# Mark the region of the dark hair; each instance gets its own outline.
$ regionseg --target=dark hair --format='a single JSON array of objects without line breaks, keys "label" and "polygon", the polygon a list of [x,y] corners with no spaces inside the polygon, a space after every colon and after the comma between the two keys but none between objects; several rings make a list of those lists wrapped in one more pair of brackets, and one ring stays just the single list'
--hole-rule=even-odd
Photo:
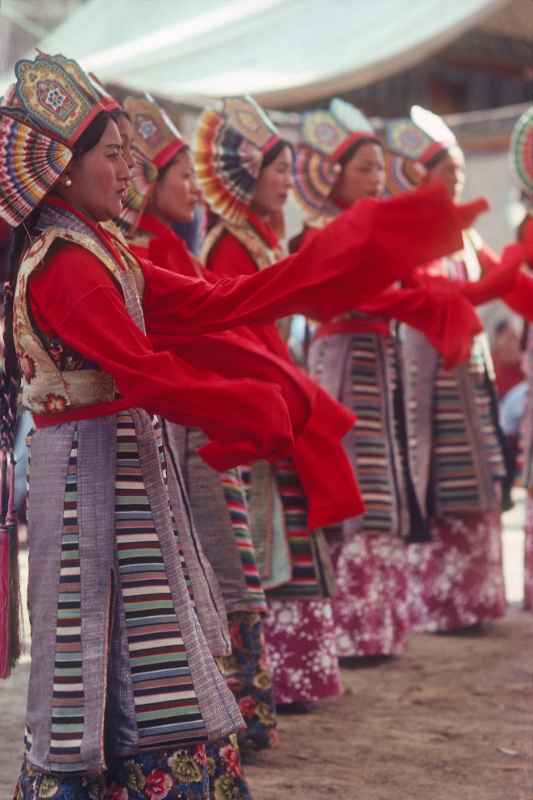
[{"label": "dark hair", "polygon": [[75,159],[79,159],[95,147],[102,137],[109,121],[112,117],[112,112],[102,111],[93,119],[89,125],[81,135],[72,148]]},{"label": "dark hair", "polygon": [[287,146],[294,155],[294,149],[292,144],[286,140],[282,139],[275,144],[265,155],[261,165],[261,170],[267,168],[277,157]]},{"label": "dark hair", "polygon": [[[6,283],[4,289],[4,372],[0,389],[0,448],[7,450],[13,449],[18,395],[20,384],[20,370],[14,344],[13,325],[13,300],[20,265],[41,211],[38,205],[27,218],[11,232],[6,262]],[[102,111],[98,114],[83,133],[72,148],[75,160],[81,158],[98,144],[107,126],[110,116],[109,112]]]},{"label": "dark hair", "polygon": [[360,138],[351,144],[338,160],[338,162],[341,167],[345,167],[348,162],[355,156],[359,149],[366,145],[371,144],[378,145],[383,151],[383,143],[378,139],[370,136],[368,137]]}]

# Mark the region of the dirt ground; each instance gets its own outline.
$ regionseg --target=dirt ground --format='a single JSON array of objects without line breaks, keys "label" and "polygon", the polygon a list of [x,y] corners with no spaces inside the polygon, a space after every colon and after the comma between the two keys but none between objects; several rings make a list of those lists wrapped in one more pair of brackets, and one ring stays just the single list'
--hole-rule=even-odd
[{"label": "dirt ground", "polygon": [[[343,671],[346,692],[343,698],[326,703],[312,714],[281,718],[281,742],[276,749],[262,755],[247,772],[255,800],[451,800],[533,800],[533,615],[513,609],[486,634],[468,637],[414,635],[406,655],[379,667]],[[9,800],[19,765],[28,663],[21,665],[9,680],[0,686],[0,800]]]},{"label": "dirt ground", "polygon": [[383,666],[342,672],[346,691],[344,698],[326,703],[311,715],[282,718],[280,746],[247,771],[255,800],[323,800],[328,797],[351,800],[533,800],[533,616],[513,609],[505,620],[494,625],[489,633],[469,637],[414,635],[407,654]]}]

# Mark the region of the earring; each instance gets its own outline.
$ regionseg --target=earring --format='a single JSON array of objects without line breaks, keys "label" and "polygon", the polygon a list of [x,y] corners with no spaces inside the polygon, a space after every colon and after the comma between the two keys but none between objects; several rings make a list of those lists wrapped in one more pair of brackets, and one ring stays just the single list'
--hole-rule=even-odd
[{"label": "earring", "polygon": [[66,187],[71,187],[72,185],[72,181],[70,177],[68,176],[67,176],[64,181],[65,188]]}]

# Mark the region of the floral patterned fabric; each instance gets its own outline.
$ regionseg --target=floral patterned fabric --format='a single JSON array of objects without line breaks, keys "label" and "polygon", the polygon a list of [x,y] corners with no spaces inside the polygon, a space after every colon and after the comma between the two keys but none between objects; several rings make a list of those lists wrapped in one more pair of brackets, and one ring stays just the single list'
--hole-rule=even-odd
[{"label": "floral patterned fabric", "polygon": [[244,757],[251,752],[270,747],[277,742],[277,726],[271,676],[261,615],[248,612],[233,612],[228,615],[232,649],[231,656],[218,659],[221,670],[238,703],[247,727],[238,734],[239,747]]},{"label": "floral patterned fabric", "polygon": [[339,657],[350,657],[399,654],[404,649],[410,627],[408,593],[407,546],[399,539],[386,534],[354,534],[349,541],[335,541],[329,546],[335,571],[337,590],[332,600],[332,604],[337,650]]},{"label": "floral patterned fabric", "polygon": [[233,736],[218,743],[185,747],[181,750],[150,753],[119,759],[112,763],[105,776],[93,777],[46,775],[24,765],[12,800],[102,800],[251,800],[251,796],[241,769],[239,749]]},{"label": "floral patterned fabric", "polygon": [[533,496],[528,495],[526,506],[525,541],[524,583],[524,608],[527,610],[533,610]]},{"label": "floral patterned fabric", "polygon": [[471,626],[503,616],[506,606],[502,564],[501,521],[499,512],[464,516],[447,517],[432,521],[431,531],[433,539],[432,543],[411,545],[409,549],[411,623],[417,631],[451,631]]},{"label": "floral patterned fabric", "polygon": [[317,701],[342,694],[342,689],[335,640],[335,634],[330,600],[303,600],[269,600],[269,611],[265,620],[265,633],[268,652],[273,673],[274,696],[277,703],[286,704]]}]

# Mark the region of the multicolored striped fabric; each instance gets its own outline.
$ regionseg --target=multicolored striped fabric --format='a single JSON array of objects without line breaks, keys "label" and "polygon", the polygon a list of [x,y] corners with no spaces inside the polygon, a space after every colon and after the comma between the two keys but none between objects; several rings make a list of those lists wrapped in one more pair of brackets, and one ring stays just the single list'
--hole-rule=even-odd
[{"label": "multicolored striped fabric", "polygon": [[266,612],[267,606],[258,567],[250,529],[245,491],[239,468],[221,474],[220,479],[233,532],[235,544],[238,550],[241,561],[246,590],[249,598],[248,607],[250,611]]},{"label": "multicolored striped fabric", "polygon": [[466,507],[478,508],[481,503],[480,488],[476,458],[482,457],[488,463],[493,479],[504,478],[504,468],[500,445],[496,432],[491,402],[489,381],[482,352],[475,345],[467,368],[473,390],[474,413],[482,436],[483,452],[476,455],[469,441],[462,394],[455,372],[446,371],[440,361],[435,382],[433,429],[433,463],[434,489],[438,507],[445,508],[448,514],[463,513]]},{"label": "multicolored striped fabric", "polygon": [[[168,471],[161,425],[158,418],[154,418],[153,422],[154,432],[158,449],[161,472],[165,488],[168,490]],[[182,551],[179,545],[179,538],[177,533],[178,529],[175,518],[173,508],[169,501],[169,511],[176,537],[181,568],[193,606],[195,602],[192,583],[185,559]]]},{"label": "multicolored striped fabric", "polygon": [[509,153],[511,166],[515,180],[521,190],[530,198],[533,194],[533,108],[530,107],[525,110],[516,123],[512,133]]},{"label": "multicolored striped fabric", "polygon": [[59,584],[53,693],[52,706],[50,754],[56,765],[68,765],[68,771],[84,768],[81,759],[81,747],[84,728],[84,691],[82,669],[81,628],[81,600],[79,534],[77,502],[77,464],[78,458],[77,437],[75,435],[69,459],[65,491]]},{"label": "multicolored striped fabric", "polygon": [[198,121],[193,148],[196,173],[204,198],[212,210],[225,220],[239,225],[245,224],[264,156],[280,140],[277,130],[264,112],[252,98],[248,97],[225,98],[220,111],[208,109],[203,112]]},{"label": "multicolored striped fabric", "polygon": [[[497,413],[493,407],[493,370],[487,343],[482,335],[474,341],[466,369],[471,393],[471,407],[466,406],[458,371],[446,372],[439,356],[435,384],[433,427],[433,451],[432,472],[437,507],[444,509],[450,514],[464,513],[465,508],[479,509],[482,505],[478,458],[486,465],[493,480],[504,479],[505,472],[501,446],[497,433]],[[458,259],[446,259],[445,268],[450,279],[469,279],[472,268],[467,257],[470,251],[466,249],[465,261]],[[480,435],[480,452],[473,447],[467,430],[473,418]]]},{"label": "multicolored striped fabric", "polygon": [[0,217],[15,228],[34,210],[68,165],[72,157],[72,152],[63,144],[30,127],[19,120],[5,115],[0,115],[0,154],[2,162],[0,188]]},{"label": "multicolored striped fabric", "polygon": [[399,534],[397,508],[403,494],[402,476],[393,468],[391,481],[390,446],[397,434],[394,423],[383,404],[387,401],[382,395],[383,382],[387,383],[387,391],[393,395],[397,379],[396,355],[392,338],[380,340],[373,333],[352,334],[351,361],[351,388],[352,400],[351,407],[357,415],[357,423],[354,429],[355,456],[357,465],[357,475],[367,510],[359,521],[360,532]]},{"label": "multicolored striped fabric", "polygon": [[269,590],[269,596],[284,595],[314,596],[322,594],[322,587],[312,540],[312,535],[308,528],[307,507],[307,500],[292,460],[287,459],[277,462],[274,471],[284,513],[286,533],[290,556],[292,573],[290,582],[280,587]]},{"label": "multicolored striped fabric", "polygon": [[134,423],[129,414],[123,413],[117,419],[117,458],[115,498],[115,525],[118,562],[118,576],[122,590],[133,687],[133,693],[140,749],[166,746],[179,740],[188,744],[205,741],[207,734],[192,679],[191,672],[167,580],[165,566],[144,483]]}]

